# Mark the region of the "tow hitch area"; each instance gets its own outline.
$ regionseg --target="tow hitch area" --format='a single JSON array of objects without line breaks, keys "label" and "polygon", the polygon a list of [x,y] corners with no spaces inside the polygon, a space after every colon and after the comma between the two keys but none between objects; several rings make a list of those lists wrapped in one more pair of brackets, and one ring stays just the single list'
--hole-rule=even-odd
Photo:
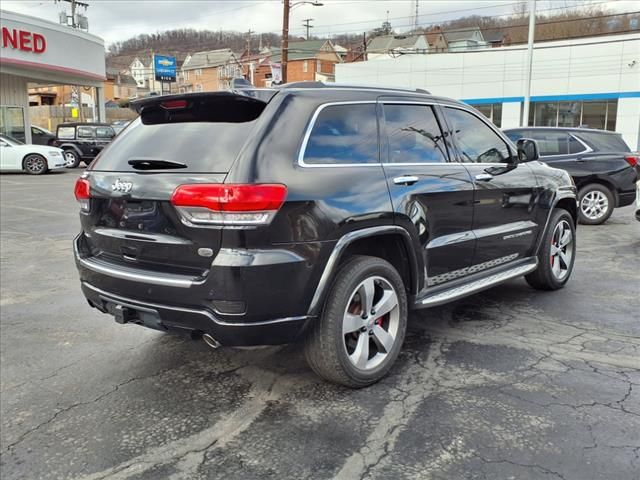
[{"label": "tow hitch area", "polygon": [[121,305],[114,305],[111,313],[114,315],[116,322],[120,324],[124,324],[128,322],[137,318],[137,315],[135,311]]}]

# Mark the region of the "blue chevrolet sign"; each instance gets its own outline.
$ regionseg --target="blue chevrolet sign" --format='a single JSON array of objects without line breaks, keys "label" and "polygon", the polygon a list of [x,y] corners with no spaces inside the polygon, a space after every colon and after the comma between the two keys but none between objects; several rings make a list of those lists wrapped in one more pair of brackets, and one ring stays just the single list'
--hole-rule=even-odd
[{"label": "blue chevrolet sign", "polygon": [[157,81],[168,82],[176,82],[176,58],[174,57],[159,55],[154,55],[154,64],[155,78]]}]

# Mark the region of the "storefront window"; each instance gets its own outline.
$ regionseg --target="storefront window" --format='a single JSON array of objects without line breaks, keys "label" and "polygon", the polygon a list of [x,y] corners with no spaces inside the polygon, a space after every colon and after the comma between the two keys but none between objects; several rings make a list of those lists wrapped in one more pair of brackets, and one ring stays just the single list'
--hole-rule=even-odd
[{"label": "storefront window", "polygon": [[559,102],[558,109],[558,127],[576,127],[580,126],[581,104],[580,102]]},{"label": "storefront window", "polygon": [[607,103],[606,101],[602,102],[584,102],[583,105],[582,120],[581,125],[589,128],[600,129],[604,129],[606,124],[606,117]]},{"label": "storefront window", "polygon": [[24,138],[25,130],[24,111],[22,107],[10,106],[0,106],[0,133],[14,137],[16,136]]},{"label": "storefront window", "polygon": [[577,102],[532,102],[529,115],[529,125],[535,126],[554,127],[577,127],[582,126],[597,129],[603,129],[615,131],[617,110],[617,99]]},{"label": "storefront window", "polygon": [[499,127],[501,126],[502,110],[502,103],[497,103],[493,104],[476,104],[471,106],[475,108],[479,111],[486,117],[491,120],[493,124]]}]

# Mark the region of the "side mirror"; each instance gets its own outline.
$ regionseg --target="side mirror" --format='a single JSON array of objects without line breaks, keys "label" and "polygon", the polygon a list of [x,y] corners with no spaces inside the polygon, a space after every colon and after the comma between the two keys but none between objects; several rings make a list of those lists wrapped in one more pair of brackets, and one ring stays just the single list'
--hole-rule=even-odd
[{"label": "side mirror", "polygon": [[532,139],[522,138],[517,140],[516,145],[517,145],[518,159],[519,162],[526,162],[540,159],[538,146],[536,141]]}]

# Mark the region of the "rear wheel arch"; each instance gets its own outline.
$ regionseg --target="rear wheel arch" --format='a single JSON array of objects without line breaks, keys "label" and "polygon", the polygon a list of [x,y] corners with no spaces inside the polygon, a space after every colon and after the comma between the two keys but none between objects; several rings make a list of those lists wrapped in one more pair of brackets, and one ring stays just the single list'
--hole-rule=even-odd
[{"label": "rear wheel arch", "polygon": [[385,226],[367,228],[350,232],[341,238],[330,255],[316,289],[309,308],[309,315],[316,315],[322,310],[322,306],[333,284],[340,267],[352,257],[362,255],[381,258],[389,262],[397,270],[401,277],[408,295],[416,294],[420,289],[424,280],[422,273],[425,269],[419,264],[420,259],[413,247],[411,235],[402,227],[389,225]]},{"label": "rear wheel arch", "polygon": [[615,204],[614,207],[618,206],[619,201],[617,189],[613,183],[606,179],[600,177],[596,176],[585,180],[576,186],[579,191],[585,187],[592,184],[598,184],[603,186],[607,188],[611,193],[614,199]]}]

